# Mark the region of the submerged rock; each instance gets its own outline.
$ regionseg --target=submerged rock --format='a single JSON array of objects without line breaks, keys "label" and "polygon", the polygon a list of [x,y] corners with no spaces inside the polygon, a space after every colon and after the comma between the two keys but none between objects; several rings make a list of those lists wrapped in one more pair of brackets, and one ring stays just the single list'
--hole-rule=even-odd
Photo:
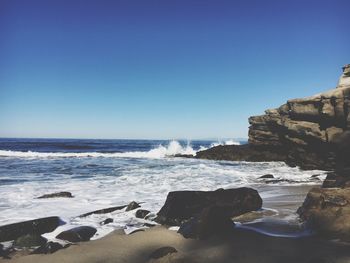
[{"label": "submerged rock", "polygon": [[60,197],[63,198],[73,198],[73,195],[69,192],[56,192],[58,193],[47,194],[37,197],[37,199],[56,198]]},{"label": "submerged rock", "polygon": [[257,191],[250,188],[238,188],[236,189],[219,189],[215,191],[180,191],[170,192],[167,197],[166,202],[158,213],[155,221],[161,224],[179,226],[186,220],[200,215],[204,209],[214,205],[224,207],[229,213],[230,217],[237,216],[247,212],[260,209],[262,205],[262,200]]},{"label": "submerged rock", "polygon": [[146,217],[150,212],[149,210],[140,209],[136,211],[135,215],[137,218],[141,218],[142,219]]},{"label": "submerged rock", "polygon": [[85,217],[95,214],[103,214],[110,213],[114,211],[123,209],[128,206],[126,205],[122,205],[124,206],[118,206],[106,208],[98,210],[97,210],[83,214],[78,216],[79,217]]},{"label": "submerged rock", "polygon": [[135,209],[141,207],[137,202],[133,201],[127,206],[127,207],[125,211],[130,211]]},{"label": "submerged rock", "polygon": [[22,236],[29,234],[36,235],[40,235],[46,233],[51,232],[57,228],[62,222],[58,217],[48,217],[16,223],[3,226],[0,227],[0,242],[9,241],[14,240]]},{"label": "submerged rock", "polygon": [[262,176],[258,177],[261,179],[270,179],[275,177],[271,174],[267,174]]},{"label": "submerged rock", "polygon": [[300,216],[307,224],[310,227],[319,234],[324,235],[330,238],[339,238],[343,240],[350,241],[350,188],[341,189],[339,188],[312,188],[309,192],[302,206],[297,211]]},{"label": "submerged rock", "polygon": [[114,220],[112,218],[108,218],[100,222],[100,225],[105,225],[113,222]]},{"label": "submerged rock", "polygon": [[27,234],[16,239],[13,244],[16,247],[26,248],[33,247],[37,247],[47,243],[47,241],[48,240],[40,235],[34,234]]},{"label": "submerged rock", "polygon": [[64,231],[57,235],[56,238],[59,239],[71,242],[80,242],[89,241],[92,236],[94,236],[97,231],[95,228],[88,226],[81,226],[75,228]]}]

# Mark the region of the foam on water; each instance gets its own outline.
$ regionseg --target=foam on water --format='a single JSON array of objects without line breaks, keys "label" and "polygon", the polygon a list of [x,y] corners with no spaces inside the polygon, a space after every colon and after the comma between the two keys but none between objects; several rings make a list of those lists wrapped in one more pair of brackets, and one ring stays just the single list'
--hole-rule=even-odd
[{"label": "foam on water", "polygon": [[[297,168],[291,168],[282,163],[258,163],[215,161],[180,158],[167,158],[176,154],[196,154],[191,145],[181,146],[177,141],[172,141],[166,146],[160,145],[152,150],[143,152],[105,153],[94,152],[86,153],[52,152],[48,153],[40,152],[0,151],[0,179],[7,183],[0,183],[0,225],[49,216],[60,216],[66,223],[54,232],[44,235],[51,239],[60,231],[79,225],[89,225],[95,227],[98,231],[94,238],[99,238],[116,229],[120,228],[130,231],[141,226],[147,221],[135,218],[135,211],[126,212],[121,210],[110,213],[79,218],[78,215],[104,208],[127,204],[132,201],[143,202],[142,207],[156,214],[164,203],[168,192],[179,190],[215,190],[219,188],[234,188],[244,186],[249,186],[258,189],[263,198],[270,198],[280,194],[279,185],[294,185],[287,182],[276,185],[275,190],[265,189],[266,183],[258,178],[265,174],[274,174],[277,179],[287,179],[296,181],[300,184],[316,184],[309,178],[316,173],[324,173],[320,171],[302,171]],[[74,198],[35,199],[40,195],[67,190],[73,194]],[[114,222],[107,225],[99,225],[105,218],[113,218]]]}]

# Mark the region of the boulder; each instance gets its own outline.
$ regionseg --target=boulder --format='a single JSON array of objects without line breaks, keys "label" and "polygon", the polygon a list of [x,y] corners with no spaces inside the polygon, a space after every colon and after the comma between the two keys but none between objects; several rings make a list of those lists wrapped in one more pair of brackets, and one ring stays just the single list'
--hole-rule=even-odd
[{"label": "boulder", "polygon": [[59,239],[71,242],[80,242],[89,241],[92,236],[94,236],[97,231],[95,228],[88,226],[81,226],[75,228],[64,231],[57,235],[56,238]]},{"label": "boulder", "polygon": [[0,242],[9,241],[14,240],[20,237],[28,234],[39,235],[46,233],[51,232],[56,229],[59,225],[63,223],[58,217],[48,217],[32,220],[1,226],[0,227]]},{"label": "boulder", "polygon": [[37,247],[46,244],[47,241],[48,240],[40,235],[34,234],[27,234],[16,239],[13,244],[16,247],[26,248],[33,247]]},{"label": "boulder", "polygon": [[142,219],[146,217],[150,212],[149,210],[140,209],[136,211],[135,215],[137,218],[141,218]]},{"label": "boulder", "polygon": [[133,201],[127,206],[127,207],[125,211],[130,211],[140,207],[140,206],[137,202]]},{"label": "boulder", "polygon": [[242,188],[223,190],[225,189],[219,189],[215,191],[178,191],[170,192],[167,197],[166,202],[157,214],[155,221],[161,224],[173,226],[180,226],[185,221],[193,217],[199,216],[205,208],[215,205],[223,207],[229,211],[230,218],[244,213],[260,209],[262,205],[262,200],[257,191],[252,188]]},{"label": "boulder", "polygon": [[309,192],[302,206],[297,211],[301,219],[305,221],[307,225],[317,233],[328,238],[338,238],[346,241],[350,241],[350,188],[340,189],[342,188],[312,188]]},{"label": "boulder", "polygon": [[56,192],[58,193],[47,194],[37,197],[37,199],[55,198],[73,198],[73,195],[69,192]]},{"label": "boulder", "polygon": [[31,254],[50,254],[54,253],[59,250],[65,248],[69,247],[70,246],[69,244],[63,245],[57,242],[53,242],[51,241],[46,243],[34,250]]},{"label": "boulder", "polygon": [[178,231],[178,233],[182,234],[185,238],[196,238],[203,239],[208,238],[212,236],[217,236],[228,235],[232,233],[234,227],[234,223],[231,219],[231,211],[225,206],[212,205],[203,209],[199,216],[194,217],[182,223]]}]

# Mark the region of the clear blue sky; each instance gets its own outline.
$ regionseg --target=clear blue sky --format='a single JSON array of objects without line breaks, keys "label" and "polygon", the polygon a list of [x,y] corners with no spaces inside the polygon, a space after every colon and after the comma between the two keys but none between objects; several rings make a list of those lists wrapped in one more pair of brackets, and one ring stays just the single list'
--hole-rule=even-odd
[{"label": "clear blue sky", "polygon": [[95,0],[41,0],[0,0],[0,137],[135,138],[168,138],[247,137],[248,124],[247,119],[250,115],[262,114],[265,109],[278,106],[291,98],[307,96],[335,87],[343,65],[350,62],[349,0],[254,0],[227,1],[213,0],[187,1],[149,0]]}]

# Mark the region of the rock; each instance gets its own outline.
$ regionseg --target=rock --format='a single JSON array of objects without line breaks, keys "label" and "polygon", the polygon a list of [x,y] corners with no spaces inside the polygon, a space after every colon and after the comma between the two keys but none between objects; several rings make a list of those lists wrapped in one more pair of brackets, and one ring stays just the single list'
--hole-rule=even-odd
[{"label": "rock", "polygon": [[350,185],[350,177],[340,175],[334,172],[329,172],[328,174],[327,172],[327,176],[322,185],[322,188],[340,188],[349,187]]},{"label": "rock", "polygon": [[152,259],[158,259],[163,257],[169,254],[173,253],[177,253],[177,250],[175,248],[168,246],[164,247],[162,247],[158,249],[157,249],[150,254],[149,258]]},{"label": "rock", "polygon": [[252,188],[242,188],[223,190],[225,189],[219,189],[215,191],[180,191],[170,192],[167,197],[166,202],[158,213],[155,221],[161,224],[173,226],[173,225],[177,226],[181,225],[184,221],[196,216],[200,215],[205,208],[215,205],[224,207],[229,211],[230,217],[238,216],[244,213],[260,209],[262,205],[262,200],[257,191]]},{"label": "rock", "polygon": [[48,217],[32,220],[6,225],[0,227],[0,242],[9,241],[14,240],[22,236],[29,234],[33,234],[40,235],[46,233],[51,232],[57,228],[60,224],[64,223],[57,217]]},{"label": "rock", "polygon": [[56,238],[59,239],[71,242],[80,242],[89,241],[90,239],[97,231],[95,228],[88,226],[81,226],[68,230],[64,231],[57,235]]},{"label": "rock", "polygon": [[140,206],[137,202],[133,201],[127,206],[127,207],[125,211],[130,211],[140,207]]},{"label": "rock", "polygon": [[204,239],[213,236],[217,236],[228,235],[232,233],[234,227],[234,223],[231,219],[231,214],[229,209],[225,206],[219,206],[215,205],[203,209],[200,215],[192,218],[182,223],[178,232],[186,238],[195,238]]},{"label": "rock", "polygon": [[9,255],[12,251],[14,249],[4,249],[4,247],[1,243],[0,246],[0,257],[4,258],[5,259],[10,259]]},{"label": "rock", "polygon": [[305,221],[309,227],[311,227],[315,232],[328,238],[338,238],[345,241],[350,241],[350,188],[341,189],[339,188],[312,188],[309,192],[302,206],[297,211],[301,219]]},{"label": "rock", "polygon": [[271,174],[267,174],[262,176],[258,177],[261,179],[268,179],[273,178],[275,177]]},{"label": "rock", "polygon": [[113,222],[114,220],[112,218],[108,218],[100,222],[100,225],[105,225]]},{"label": "rock", "polygon": [[144,223],[143,226],[151,228],[152,227],[156,226],[156,224]]},{"label": "rock", "polygon": [[285,183],[298,183],[298,181],[286,179],[274,179],[272,180],[266,180],[265,182],[266,184],[270,184]]},{"label": "rock", "polygon": [[136,211],[135,216],[138,218],[142,218],[142,219],[146,217],[150,212],[150,211],[142,209],[140,209]]},{"label": "rock", "polygon": [[37,199],[53,198],[63,197],[66,198],[73,198],[73,195],[69,192],[56,192],[58,193],[47,194],[37,197]]},{"label": "rock", "polygon": [[89,216],[93,214],[103,214],[110,213],[114,211],[123,209],[128,206],[124,205],[123,206],[119,206],[106,208],[98,210],[97,210],[83,214],[78,216],[79,217],[84,217]]},{"label": "rock", "polygon": [[140,232],[144,232],[146,230],[142,229],[136,229],[134,230],[127,235],[129,235]]},{"label": "rock", "polygon": [[337,88],[309,97],[289,100],[284,104],[278,108],[266,110],[264,115],[253,116],[249,118],[249,139],[247,145],[227,146],[220,146],[211,148],[197,153],[196,158],[220,160],[243,161],[283,161],[292,166],[298,166],[304,169],[335,170],[339,174],[341,173],[350,175],[350,65],[343,66],[343,73],[339,81]]},{"label": "rock", "polygon": [[63,245],[57,242],[53,242],[51,241],[46,243],[34,250],[31,254],[50,254],[54,253],[59,250],[65,248],[69,247],[70,245],[68,244],[63,246]]},{"label": "rock", "polygon": [[28,234],[18,238],[15,240],[13,245],[16,247],[27,248],[32,247],[36,247],[41,246],[47,242],[47,241],[48,240],[40,235],[32,234]]}]

